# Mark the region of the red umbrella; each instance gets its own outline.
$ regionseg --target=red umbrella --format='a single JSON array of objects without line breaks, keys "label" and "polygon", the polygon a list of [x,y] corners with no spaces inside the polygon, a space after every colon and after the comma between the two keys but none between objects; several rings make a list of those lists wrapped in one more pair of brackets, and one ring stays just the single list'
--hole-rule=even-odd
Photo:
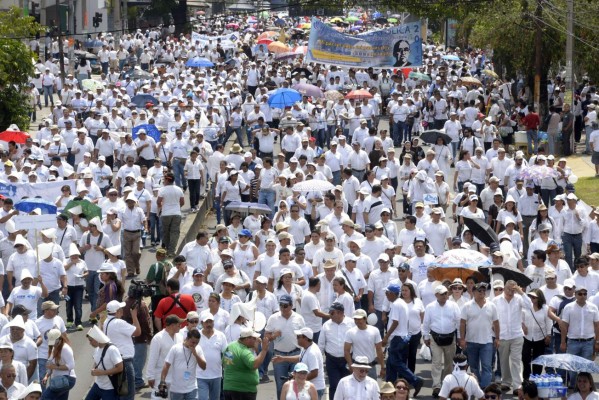
[{"label": "red umbrella", "polygon": [[0,133],[0,141],[11,142],[9,141],[14,141],[15,143],[22,144],[26,143],[26,139],[30,138],[29,133],[18,130],[20,129],[16,125],[12,125],[5,131]]},{"label": "red umbrella", "polygon": [[373,97],[369,92],[369,91],[362,89],[358,90],[353,90],[348,93],[345,97],[347,99],[362,99],[366,98],[369,99]]},{"label": "red umbrella", "polygon": [[273,41],[272,39],[268,38],[263,38],[259,40],[258,39],[257,44],[263,44],[268,45],[272,43]]}]

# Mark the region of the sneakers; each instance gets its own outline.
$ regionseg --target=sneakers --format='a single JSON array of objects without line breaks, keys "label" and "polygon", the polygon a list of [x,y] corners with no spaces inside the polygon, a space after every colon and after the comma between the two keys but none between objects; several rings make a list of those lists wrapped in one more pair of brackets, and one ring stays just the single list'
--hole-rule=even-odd
[{"label": "sneakers", "polygon": [[66,324],[66,328],[69,329],[73,328],[74,324],[73,322],[67,322]]},{"label": "sneakers", "polygon": [[434,388],[432,394],[433,398],[437,399],[439,397],[440,389],[441,388]]},{"label": "sneakers", "polygon": [[259,381],[261,384],[265,383],[269,383],[271,381],[268,375],[263,375],[262,378],[261,377]]},{"label": "sneakers", "polygon": [[78,330],[76,331],[83,331],[83,326],[80,324],[78,324],[76,329]]}]

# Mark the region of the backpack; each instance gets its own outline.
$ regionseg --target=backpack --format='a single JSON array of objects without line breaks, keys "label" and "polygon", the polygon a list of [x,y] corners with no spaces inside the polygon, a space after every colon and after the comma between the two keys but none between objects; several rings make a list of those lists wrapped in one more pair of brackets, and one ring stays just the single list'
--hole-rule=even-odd
[{"label": "backpack", "polygon": [[[557,310],[556,309],[556,314],[558,317],[562,315],[561,314],[566,305],[570,304],[571,303],[575,300],[575,297],[569,299],[562,295],[556,295],[562,300],[560,303]],[[561,332],[559,326],[556,322],[554,322],[553,327],[557,332]]]}]

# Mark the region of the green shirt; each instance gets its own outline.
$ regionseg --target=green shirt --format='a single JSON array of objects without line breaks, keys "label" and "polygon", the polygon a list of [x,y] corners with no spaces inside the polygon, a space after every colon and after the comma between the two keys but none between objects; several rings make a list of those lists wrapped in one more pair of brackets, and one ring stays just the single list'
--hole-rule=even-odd
[{"label": "green shirt", "polygon": [[259,378],[258,369],[253,366],[256,357],[253,351],[238,341],[234,341],[228,345],[223,356],[222,361],[224,368],[224,376],[223,389],[231,391],[242,392],[257,393],[257,389],[259,382]]},{"label": "green shirt", "polygon": [[170,262],[166,261],[158,261],[150,266],[148,273],[146,277],[146,281],[150,283],[154,283],[159,285],[159,294],[164,295],[168,295],[166,288],[166,278],[168,275],[169,271],[172,266]]}]

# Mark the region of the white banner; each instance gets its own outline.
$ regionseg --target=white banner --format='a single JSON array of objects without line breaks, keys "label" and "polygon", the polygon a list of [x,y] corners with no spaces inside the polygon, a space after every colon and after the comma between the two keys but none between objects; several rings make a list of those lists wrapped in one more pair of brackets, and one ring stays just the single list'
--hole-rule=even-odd
[{"label": "white banner", "polygon": [[32,183],[10,183],[0,182],[0,194],[10,198],[16,203],[24,197],[34,198],[35,197],[41,198],[47,201],[54,203],[57,197],[61,195],[61,187],[67,185],[71,187],[71,192],[76,193],[76,180],[66,180],[64,181],[45,182],[30,184]]}]

